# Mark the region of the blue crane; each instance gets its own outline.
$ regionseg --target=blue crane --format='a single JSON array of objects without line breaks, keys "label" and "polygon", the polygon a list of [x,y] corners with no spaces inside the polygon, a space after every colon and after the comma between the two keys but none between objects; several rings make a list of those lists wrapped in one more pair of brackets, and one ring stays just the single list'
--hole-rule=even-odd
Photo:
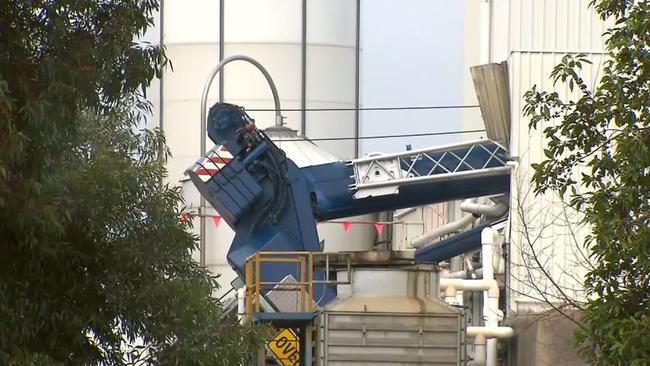
[{"label": "blue crane", "polygon": [[[507,165],[507,150],[489,139],[393,154],[385,154],[300,168],[279,149],[264,132],[256,127],[253,119],[239,106],[219,102],[210,108],[207,120],[208,137],[216,144],[224,146],[233,157],[207,180],[201,179],[194,169],[187,170],[190,178],[201,194],[220,214],[236,234],[227,255],[230,264],[240,276],[244,275],[246,259],[258,251],[320,251],[315,221],[327,220],[446,201],[504,193],[510,189],[510,174]],[[272,281],[279,281],[294,270],[289,266],[279,264],[262,272],[262,278]],[[314,299],[323,298],[323,304],[335,297],[335,288],[324,288],[325,293],[315,293]],[[427,261],[416,254],[415,261]]]}]

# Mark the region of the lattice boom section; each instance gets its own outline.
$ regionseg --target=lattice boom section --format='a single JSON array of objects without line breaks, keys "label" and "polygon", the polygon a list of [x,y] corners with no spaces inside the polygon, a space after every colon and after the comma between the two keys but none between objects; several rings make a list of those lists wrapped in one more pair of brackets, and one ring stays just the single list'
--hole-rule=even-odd
[{"label": "lattice boom section", "polygon": [[507,170],[507,150],[502,146],[490,140],[477,140],[479,141],[468,142],[429,149],[416,150],[395,154],[374,156],[357,159],[351,162],[354,168],[354,184],[350,186],[350,190],[356,190],[355,198],[360,198],[397,193],[399,186],[409,184],[440,179],[454,179],[455,176],[459,177],[471,175],[476,176],[500,174]]}]

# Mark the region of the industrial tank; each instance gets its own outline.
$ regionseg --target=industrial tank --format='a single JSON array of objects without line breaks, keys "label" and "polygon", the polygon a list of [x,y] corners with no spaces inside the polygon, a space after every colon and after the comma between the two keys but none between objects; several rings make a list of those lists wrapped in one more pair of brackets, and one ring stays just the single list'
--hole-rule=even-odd
[{"label": "industrial tank", "polygon": [[[160,27],[161,39],[172,66],[164,71],[159,90],[149,90],[161,100],[156,114],[172,154],[167,164],[169,181],[174,184],[181,181],[187,209],[196,211],[201,198],[194,187],[184,180],[184,171],[205,153],[200,147],[200,111],[201,94],[207,76],[220,59],[237,54],[244,54],[258,60],[269,72],[278,88],[286,126],[310,138],[319,139],[318,145],[330,152],[324,161],[354,158],[356,153],[355,137],[358,130],[354,108],[358,100],[357,73],[358,60],[357,33],[357,2],[345,0],[193,0],[189,1],[163,0],[161,4]],[[274,121],[272,96],[262,75],[249,64],[233,62],[223,69],[223,85],[217,77],[208,96],[208,107],[219,100],[244,106],[260,128],[271,126]],[[205,263],[213,272],[221,274],[219,295],[230,289],[229,283],[236,278],[225,258],[234,233],[224,222],[217,227],[209,217],[205,223]],[[344,234],[340,224],[321,224],[318,228],[320,237],[325,239],[325,250],[365,250],[374,244],[373,225],[354,225],[348,234]],[[295,155],[287,150],[289,157],[304,156],[308,162],[313,160],[313,144],[306,142],[300,146],[310,151]],[[193,219],[193,229],[197,235],[200,231],[200,220]],[[208,204],[204,209],[205,215],[218,215]],[[319,140],[331,137],[347,137],[347,140]],[[283,142],[283,149],[294,149]]]},{"label": "industrial tank", "polygon": [[[190,1],[164,0],[161,6],[161,23],[162,42],[173,67],[165,70],[162,77],[160,122],[173,156],[168,162],[169,178],[173,183],[182,178],[184,170],[194,162],[200,150],[199,107],[203,85],[212,68],[223,58],[238,54],[244,54],[257,60],[268,70],[277,86],[287,126],[310,138],[346,137],[350,139],[319,141],[320,146],[339,158],[348,159],[355,157],[356,115],[354,109],[357,99],[356,1],[343,0],[275,0],[194,0]],[[223,86],[216,80],[209,94],[208,105],[220,100],[219,90],[223,90],[222,101],[244,106],[262,129],[274,123],[272,95],[262,75],[250,64],[234,62],[223,69]],[[322,109],[340,109],[334,112]]]},{"label": "industrial tank", "polygon": [[[411,266],[373,267],[355,267],[352,272],[350,285],[341,285],[338,290],[339,296],[334,302],[326,306],[318,316],[319,329],[317,357],[321,366],[370,365],[464,365],[466,360],[464,342],[465,337],[463,312],[446,304],[431,294],[436,294],[437,271],[433,265],[415,265]],[[342,271],[338,274],[346,276],[347,272]]]}]

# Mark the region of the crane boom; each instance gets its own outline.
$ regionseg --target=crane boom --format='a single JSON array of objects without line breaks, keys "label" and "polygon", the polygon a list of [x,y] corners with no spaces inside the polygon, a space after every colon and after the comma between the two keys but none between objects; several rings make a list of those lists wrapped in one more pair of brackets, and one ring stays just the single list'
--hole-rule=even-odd
[{"label": "crane boom", "polygon": [[[218,169],[205,182],[198,174],[199,170],[207,171],[204,166],[206,160],[214,163],[214,154],[201,158],[187,173],[199,191],[215,208],[236,233],[227,257],[230,264],[240,275],[244,274],[246,258],[258,251],[320,251],[315,220],[325,220],[452,200],[507,192],[509,188],[509,172],[506,165],[507,152],[501,145],[489,140],[483,140],[395,154],[380,155],[343,162],[336,162],[299,168],[261,131],[256,128],[253,121],[241,107],[217,102],[210,110],[208,117],[208,135],[214,143],[225,147],[231,156],[226,161],[216,156]],[[293,271],[290,267],[279,265],[262,273],[262,277],[277,282]],[[335,297],[335,289],[316,289],[315,298],[322,298],[325,303]]]}]

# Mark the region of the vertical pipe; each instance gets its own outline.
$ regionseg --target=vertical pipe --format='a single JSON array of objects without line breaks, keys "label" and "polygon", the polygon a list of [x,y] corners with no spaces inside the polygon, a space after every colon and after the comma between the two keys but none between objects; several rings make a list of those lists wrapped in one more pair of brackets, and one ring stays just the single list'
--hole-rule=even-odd
[{"label": "vertical pipe", "polygon": [[[206,266],[206,257],[207,245],[206,241],[207,223],[206,200],[201,194],[199,208],[198,210],[200,223],[199,226],[199,251],[200,253],[199,262],[201,266]],[[219,13],[219,61],[221,62],[224,57],[224,4],[225,0],[220,0]],[[201,123],[200,140],[200,149],[199,153],[201,157],[206,151],[206,131]],[[223,103],[224,79],[224,70],[219,75],[219,102]]]},{"label": "vertical pipe", "polygon": [[480,64],[486,64],[490,62],[491,34],[491,4],[490,0],[482,0],[480,6],[480,27],[481,31],[480,54]]},{"label": "vertical pipe", "polygon": [[473,365],[477,366],[481,365],[485,365],[486,361],[486,338],[482,335],[477,335],[474,340],[474,358]]},{"label": "vertical pipe", "polygon": [[325,267],[325,273],[326,281],[329,281],[330,263],[330,259],[328,254],[326,254],[325,257],[325,262],[326,260]]},{"label": "vertical pipe", "polygon": [[244,287],[239,288],[237,292],[238,310],[238,320],[240,324],[244,324],[245,315],[246,311],[246,300],[245,302],[246,294],[246,286],[242,286]]},{"label": "vertical pipe", "polygon": [[360,16],[361,8],[361,0],[357,0],[356,5],[356,47],[355,51],[356,55],[355,62],[356,77],[355,84],[355,149],[355,158],[359,157],[360,116],[359,114],[360,100],[360,48],[361,14]]},{"label": "vertical pipe", "polygon": [[493,242],[493,229],[489,227],[482,229],[481,236],[481,242],[483,266],[483,278],[489,280],[494,279],[494,269],[492,263],[493,250],[492,246]]},{"label": "vertical pipe", "polygon": [[301,75],[301,134],[306,137],[306,86],[307,72],[306,74],[307,50],[306,46],[307,38],[307,0],[302,0],[302,27],[301,50],[301,55],[302,59],[301,62],[302,66]]},{"label": "vertical pipe", "polygon": [[[493,263],[494,251],[493,247],[494,239],[494,232],[492,228],[484,228],[481,233],[481,244],[483,268],[483,280],[494,281],[494,272]],[[489,290],[484,292],[484,299],[483,315],[486,320],[484,325],[489,328],[496,328],[498,325],[498,288],[495,293]],[[494,337],[486,340],[486,366],[497,366],[497,344],[498,340]]]}]

